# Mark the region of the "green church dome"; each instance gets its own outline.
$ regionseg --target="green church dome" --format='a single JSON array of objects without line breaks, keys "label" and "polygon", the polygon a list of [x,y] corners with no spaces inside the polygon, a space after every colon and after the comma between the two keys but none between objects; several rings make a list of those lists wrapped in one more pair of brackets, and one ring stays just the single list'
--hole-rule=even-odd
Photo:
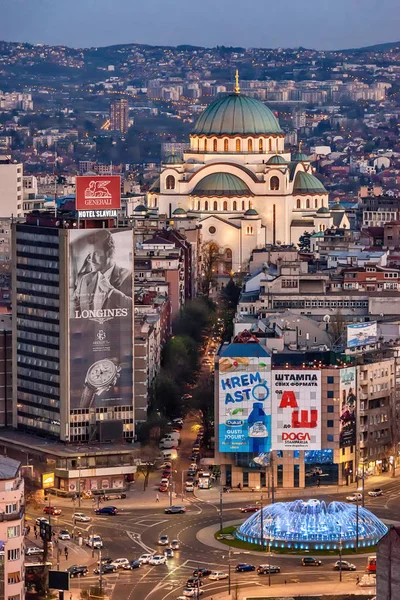
[{"label": "green church dome", "polygon": [[330,214],[330,212],[329,208],[325,207],[322,207],[317,210],[317,214],[321,215],[322,214]]},{"label": "green church dome", "polygon": [[168,156],[162,161],[164,165],[165,164],[174,165],[179,164],[183,164],[183,159],[178,155],[172,154]]},{"label": "green church dome", "polygon": [[297,162],[310,162],[310,160],[308,156],[304,153],[299,151],[294,154],[292,158],[292,161]]},{"label": "green church dome", "polygon": [[274,155],[265,163],[268,165],[287,165],[287,162],[282,156],[278,155]]},{"label": "green church dome", "polygon": [[254,135],[283,134],[278,121],[270,109],[258,100],[244,96],[238,93],[234,93],[217,99],[210,104],[199,117],[192,133],[196,135]]},{"label": "green church dome", "polygon": [[338,201],[332,206],[331,210],[334,211],[338,211],[343,212],[345,211],[345,207],[339,202],[341,201]]},{"label": "green church dome", "polygon": [[179,207],[177,207],[173,212],[172,214],[176,216],[178,215],[182,215],[182,216],[187,214],[187,213],[183,208]]},{"label": "green church dome", "polygon": [[249,209],[245,211],[244,216],[258,216],[259,213],[253,208],[249,208]]},{"label": "green church dome", "polygon": [[251,196],[255,195],[251,192],[246,183],[241,180],[238,176],[228,173],[213,173],[208,175],[198,182],[190,195],[195,196],[205,196],[209,197],[220,196]]},{"label": "green church dome", "polygon": [[314,194],[319,194],[323,193],[326,194],[327,192],[321,181],[314,176],[308,173],[302,171],[298,171],[295,178],[294,183],[293,193],[298,193],[303,194],[307,193]]},{"label": "green church dome", "polygon": [[136,212],[147,212],[147,208],[142,204],[138,205],[137,205],[134,210]]}]

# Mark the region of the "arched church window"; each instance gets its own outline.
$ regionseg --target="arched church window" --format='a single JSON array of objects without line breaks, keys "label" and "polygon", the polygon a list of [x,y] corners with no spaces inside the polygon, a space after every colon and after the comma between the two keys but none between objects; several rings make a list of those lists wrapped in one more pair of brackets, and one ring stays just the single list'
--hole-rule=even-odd
[{"label": "arched church window", "polygon": [[201,209],[201,205],[200,201],[198,201],[197,206],[197,210],[200,210]]},{"label": "arched church window", "polygon": [[197,151],[199,151],[199,137],[198,139],[197,137],[196,142]]},{"label": "arched church window", "polygon": [[224,152],[228,152],[228,139],[224,139]]},{"label": "arched church window", "polygon": [[244,212],[245,208],[245,201],[242,201],[242,209]]},{"label": "arched church window", "polygon": [[272,140],[270,137],[269,142],[269,152],[273,151],[272,150]]},{"label": "arched church window", "polygon": [[216,211],[218,210],[218,205],[217,201],[214,201],[213,206],[213,210]]},{"label": "arched church window", "polygon": [[223,204],[223,210],[226,211],[228,210],[228,205],[227,201],[224,201]]},{"label": "arched church window", "polygon": [[299,199],[297,199],[297,209],[301,209],[301,200]]},{"label": "arched church window", "polygon": [[204,142],[204,150],[206,153],[207,149],[207,139],[205,139]]},{"label": "arched church window", "polygon": [[248,141],[248,152],[253,152],[253,141],[254,140],[250,139]]},{"label": "arched church window", "polygon": [[156,209],[157,205],[157,198],[154,198],[154,206]]},{"label": "arched church window", "polygon": [[237,202],[235,201],[233,201],[233,210],[236,211],[237,209]]},{"label": "arched church window", "polygon": [[217,141],[215,138],[213,141],[213,151],[216,152],[217,152]]},{"label": "arched church window", "polygon": [[175,189],[175,177],[171,175],[168,175],[166,178],[166,189],[171,190]]},{"label": "arched church window", "polygon": [[314,207],[317,208],[318,208],[318,199],[316,198],[314,203]]},{"label": "arched church window", "polygon": [[274,191],[280,190],[279,189],[279,178],[276,176],[272,176],[270,182],[270,189]]},{"label": "arched church window", "polygon": [[208,211],[208,201],[205,201],[205,211]]},{"label": "arched church window", "polygon": [[306,208],[309,209],[310,207],[310,199],[307,198],[306,203]]},{"label": "arched church window", "polygon": [[238,137],[238,139],[236,139],[236,152],[240,152],[241,150],[241,141]]},{"label": "arched church window", "polygon": [[262,137],[259,141],[259,153],[263,153],[263,140]]}]

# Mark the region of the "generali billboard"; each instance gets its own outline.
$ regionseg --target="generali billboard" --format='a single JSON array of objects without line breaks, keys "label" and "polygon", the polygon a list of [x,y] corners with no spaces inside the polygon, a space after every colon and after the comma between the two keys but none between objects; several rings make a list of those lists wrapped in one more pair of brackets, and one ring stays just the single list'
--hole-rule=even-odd
[{"label": "generali billboard", "polygon": [[321,374],[319,370],[302,370],[272,370],[272,450],[321,450]]},{"label": "generali billboard", "polygon": [[76,210],[81,211],[120,209],[121,205],[121,187],[120,176],[111,175],[105,176],[80,176],[76,177]]}]

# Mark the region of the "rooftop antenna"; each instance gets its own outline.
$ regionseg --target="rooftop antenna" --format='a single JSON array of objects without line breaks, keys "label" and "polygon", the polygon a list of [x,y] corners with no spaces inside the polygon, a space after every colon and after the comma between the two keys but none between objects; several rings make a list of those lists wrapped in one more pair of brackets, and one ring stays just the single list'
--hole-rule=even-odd
[{"label": "rooftop antenna", "polygon": [[239,94],[240,92],[239,78],[239,74],[238,69],[236,69],[235,76],[235,83],[234,92],[235,94]]}]

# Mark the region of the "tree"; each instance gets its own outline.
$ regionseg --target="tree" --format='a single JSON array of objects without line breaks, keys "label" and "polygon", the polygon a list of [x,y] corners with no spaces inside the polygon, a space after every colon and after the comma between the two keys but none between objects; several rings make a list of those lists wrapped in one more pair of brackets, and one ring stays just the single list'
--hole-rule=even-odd
[{"label": "tree", "polygon": [[199,378],[196,387],[193,391],[193,396],[190,402],[190,407],[202,413],[202,417],[203,425],[205,429],[205,441],[207,444],[207,439],[213,434],[214,410],[214,378],[212,374],[208,372],[203,372]]},{"label": "tree", "polygon": [[150,391],[150,411],[165,415],[169,418],[174,418],[180,416],[181,412],[181,390],[174,378],[172,373],[167,372],[164,368],[162,368],[156,378]]},{"label": "tree", "polygon": [[303,235],[299,237],[298,247],[299,245],[299,250],[303,252],[310,252],[310,241],[311,235],[308,231],[304,231]]},{"label": "tree", "polygon": [[223,289],[221,295],[223,301],[227,309],[236,309],[239,299],[241,291],[241,287],[234,282],[232,278],[231,278],[227,285]]},{"label": "tree", "polygon": [[140,463],[137,467],[137,473],[138,477],[142,476],[144,478],[143,487],[143,491],[145,491],[147,487],[150,474],[155,470],[156,466],[156,460],[159,455],[159,449],[154,445],[147,445],[142,447],[138,453],[137,458],[140,459]]},{"label": "tree", "polygon": [[163,366],[168,372],[173,374],[175,381],[180,384],[193,382],[194,376],[198,366],[198,359],[199,355],[198,346],[195,340],[187,335],[181,335],[177,336],[173,336],[168,342],[164,348],[163,355]]},{"label": "tree", "polygon": [[331,336],[333,346],[334,345],[340,345],[344,343],[344,336],[346,323],[342,313],[339,309],[332,316],[329,323],[329,332]]},{"label": "tree", "polygon": [[216,277],[216,267],[220,254],[220,247],[217,243],[213,241],[209,241],[204,243],[202,247],[203,268],[202,283],[202,290],[205,295],[209,296],[212,286],[215,281]]}]

